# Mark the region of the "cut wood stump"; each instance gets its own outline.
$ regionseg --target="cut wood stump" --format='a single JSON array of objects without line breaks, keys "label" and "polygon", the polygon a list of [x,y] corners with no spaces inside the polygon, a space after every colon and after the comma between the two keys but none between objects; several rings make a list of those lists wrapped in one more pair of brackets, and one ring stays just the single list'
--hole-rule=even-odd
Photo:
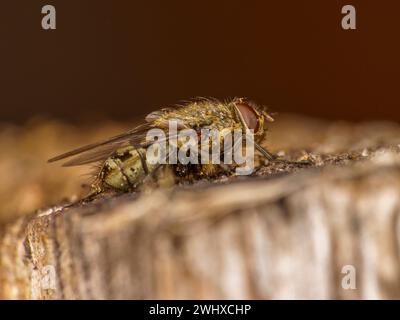
[{"label": "cut wood stump", "polygon": [[[313,165],[307,166],[280,163],[263,165],[253,176],[225,178],[212,182],[201,181],[193,185],[162,189],[146,194],[128,194],[116,197],[98,198],[92,202],[68,207],[61,205],[41,210],[3,225],[0,231],[0,299],[277,299],[281,298],[328,299],[400,298],[400,181],[399,128],[392,124],[372,125],[350,125],[343,128],[342,124],[336,124],[343,129],[333,132],[339,140],[329,140],[326,132],[320,142],[296,151],[290,139],[280,135],[280,146],[288,151],[282,156],[293,159],[307,157]],[[327,128],[316,124],[313,129],[316,136]],[[353,135],[357,127],[363,140]],[[279,152],[277,145],[271,145],[274,151]]]}]

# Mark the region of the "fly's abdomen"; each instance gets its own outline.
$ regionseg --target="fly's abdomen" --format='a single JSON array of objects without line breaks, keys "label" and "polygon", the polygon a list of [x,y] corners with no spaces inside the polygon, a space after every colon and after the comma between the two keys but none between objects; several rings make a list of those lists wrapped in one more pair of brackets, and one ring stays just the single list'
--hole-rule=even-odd
[{"label": "fly's abdomen", "polygon": [[145,159],[146,151],[145,149],[136,149],[132,147],[126,147],[116,151],[116,153],[105,161],[100,173],[99,177],[103,185],[113,189],[117,189],[123,191],[127,191],[137,187],[140,183],[153,168],[153,166],[149,165]]}]

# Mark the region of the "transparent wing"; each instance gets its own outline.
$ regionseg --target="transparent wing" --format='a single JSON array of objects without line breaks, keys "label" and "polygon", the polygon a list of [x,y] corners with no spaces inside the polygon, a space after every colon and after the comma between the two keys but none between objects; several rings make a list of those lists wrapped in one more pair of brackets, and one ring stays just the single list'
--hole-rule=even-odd
[{"label": "transparent wing", "polygon": [[[152,121],[138,126],[131,130],[121,134],[93,144],[86,145],[59,155],[48,160],[48,162],[53,162],[69,158],[72,158],[63,164],[63,166],[72,166],[83,165],[105,160],[113,154],[117,150],[122,147],[128,146],[132,146],[137,148],[149,146],[152,142],[146,141],[146,136],[149,129],[155,128],[153,121],[157,118],[153,115]],[[167,134],[165,140],[169,139],[171,136]],[[163,129],[163,123],[157,127]]]},{"label": "transparent wing", "polygon": [[145,138],[147,131],[152,127],[148,122],[127,132],[96,143],[90,144],[70,151],[49,159],[48,162],[53,162],[72,157],[74,158],[63,164],[63,166],[70,166],[81,165],[103,160],[107,158],[120,147],[131,145],[135,147],[139,147],[145,144]]}]

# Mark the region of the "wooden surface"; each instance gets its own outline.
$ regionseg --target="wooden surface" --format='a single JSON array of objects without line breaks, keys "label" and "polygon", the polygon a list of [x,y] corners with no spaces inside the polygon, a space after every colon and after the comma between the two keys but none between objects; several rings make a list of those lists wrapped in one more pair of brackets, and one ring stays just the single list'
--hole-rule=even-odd
[{"label": "wooden surface", "polygon": [[[339,123],[329,127],[311,120],[305,124],[297,120],[297,132],[308,132],[302,140],[299,134],[297,148],[293,147],[295,136],[285,136],[287,127],[293,126],[296,121],[287,120],[272,135],[276,144],[271,147],[277,152],[281,147],[287,157],[301,157],[302,143],[310,150],[302,153],[312,160],[313,165],[308,168],[279,165],[264,165],[254,177],[223,179],[214,183],[202,181],[194,185],[156,191],[152,193],[99,199],[91,203],[65,208],[60,205],[46,209],[3,223],[0,230],[0,298],[45,299],[139,299],[161,298],[222,299],[319,298],[323,299],[370,298],[400,298],[400,203],[399,199],[400,185],[399,128],[393,124],[344,125]],[[342,268],[348,265],[355,267],[356,289],[342,289]],[[314,139],[310,139],[310,130],[314,132]],[[326,130],[336,134],[332,137]]]}]

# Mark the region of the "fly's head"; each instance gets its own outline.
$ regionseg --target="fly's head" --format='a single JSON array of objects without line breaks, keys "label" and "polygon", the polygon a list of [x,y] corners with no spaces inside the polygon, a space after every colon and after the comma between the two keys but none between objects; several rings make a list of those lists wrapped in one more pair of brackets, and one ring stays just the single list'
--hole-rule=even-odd
[{"label": "fly's head", "polygon": [[241,124],[243,130],[249,129],[253,131],[256,139],[263,137],[267,128],[267,122],[273,122],[274,120],[264,109],[247,100],[243,98],[237,98],[232,102],[235,113],[237,117]]}]

